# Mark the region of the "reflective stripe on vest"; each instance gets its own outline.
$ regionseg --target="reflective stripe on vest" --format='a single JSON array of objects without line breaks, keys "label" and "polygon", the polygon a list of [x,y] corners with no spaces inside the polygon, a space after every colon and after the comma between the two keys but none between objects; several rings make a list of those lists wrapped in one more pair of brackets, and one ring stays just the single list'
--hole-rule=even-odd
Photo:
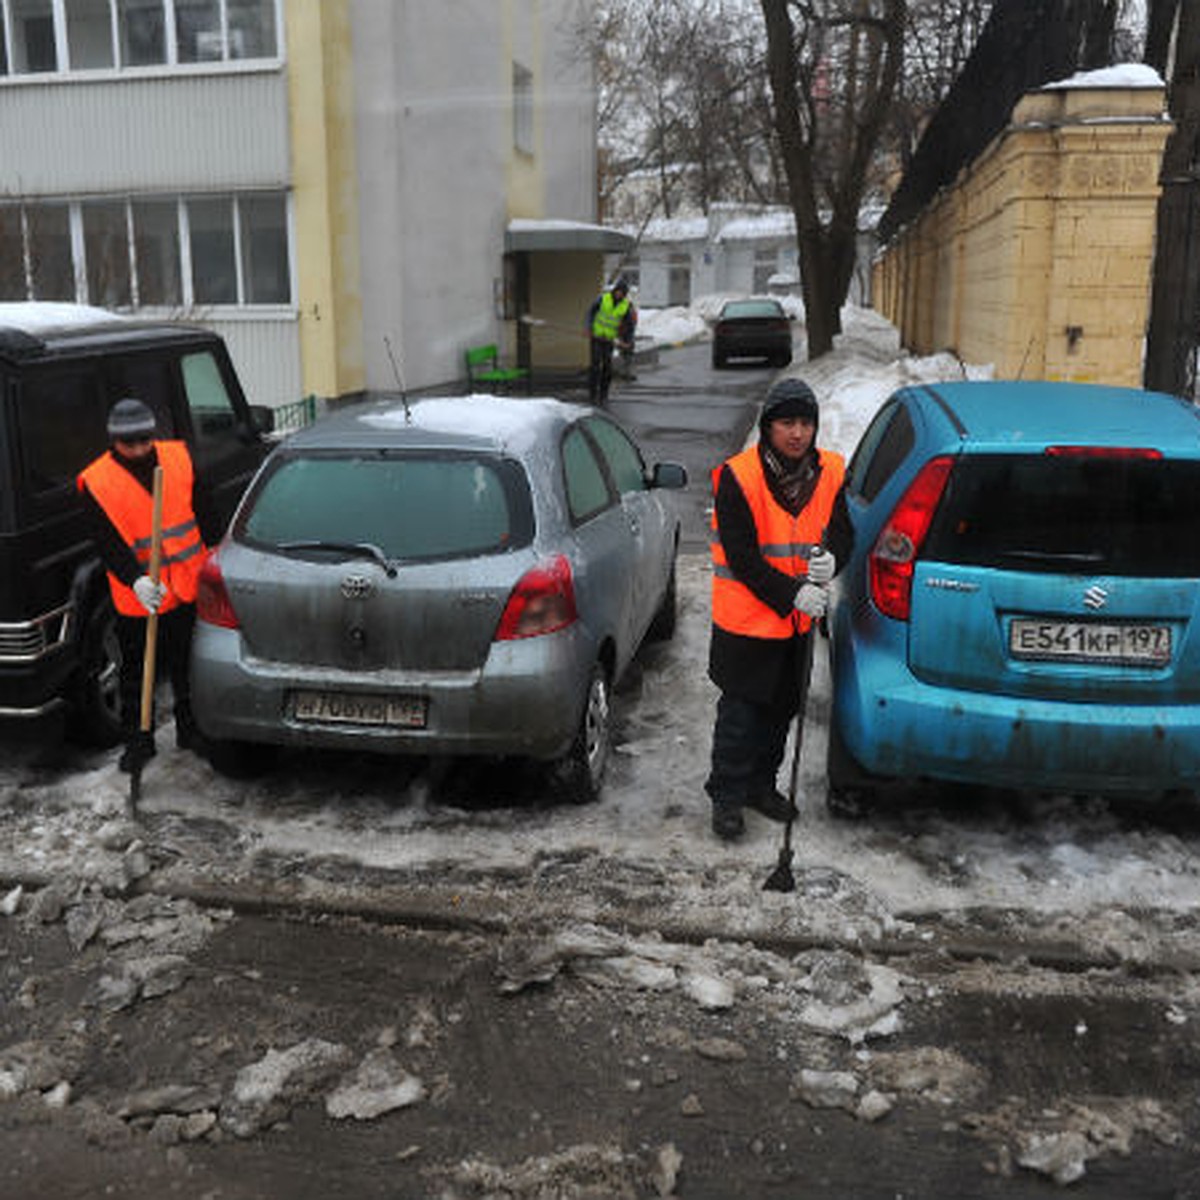
[{"label": "reflective stripe on vest", "polygon": [[[185,444],[178,441],[155,441],[155,449],[163,474],[162,544],[160,578],[169,589],[160,613],[194,600],[204,548],[192,507],[193,465]],[[79,475],[77,484],[81,491],[86,487],[145,569],[149,570],[152,540],[153,502],[150,493],[106,452]],[[108,580],[116,611],[129,616],[145,616],[145,610],[132,590],[109,571]]]},{"label": "reflective stripe on vest", "polygon": [[611,292],[605,292],[601,296],[592,325],[592,336],[599,339],[613,341],[617,338],[622,320],[628,311],[631,303],[628,297],[623,298],[619,303],[614,300]]},{"label": "reflective stripe on vest", "polygon": [[[821,473],[812,497],[795,518],[772,497],[763,470],[757,446],[752,446],[727,461],[753,515],[760,552],[770,565],[794,578],[807,574],[808,561],[817,550],[832,514],[834,502],[844,476],[843,456],[827,450],[820,450]],[[712,617],[715,624],[730,633],[761,638],[787,639],[795,631],[802,633],[811,628],[811,619],[797,611],[781,617],[733,575],[721,543],[714,509],[711,549],[713,570]],[[720,476],[720,467],[713,474],[714,496]]]}]

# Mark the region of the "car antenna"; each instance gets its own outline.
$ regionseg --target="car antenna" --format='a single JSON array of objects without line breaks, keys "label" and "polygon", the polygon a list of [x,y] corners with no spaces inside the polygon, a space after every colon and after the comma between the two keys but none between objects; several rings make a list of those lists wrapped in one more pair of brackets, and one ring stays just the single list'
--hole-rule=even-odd
[{"label": "car antenna", "polygon": [[411,412],[407,397],[407,392],[397,360],[392,348],[390,337],[385,334],[383,340],[400,393],[400,397],[405,411],[406,423],[411,423]]}]

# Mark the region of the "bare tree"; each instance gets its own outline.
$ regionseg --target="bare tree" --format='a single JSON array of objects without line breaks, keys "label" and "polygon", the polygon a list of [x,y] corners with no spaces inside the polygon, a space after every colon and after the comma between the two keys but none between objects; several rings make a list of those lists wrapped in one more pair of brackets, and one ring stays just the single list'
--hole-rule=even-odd
[{"label": "bare tree", "polygon": [[[1193,398],[1196,389],[1197,347],[1200,337],[1200,0],[1179,0],[1176,6],[1175,61],[1168,90],[1168,106],[1175,125],[1164,150],[1160,179],[1162,191],[1159,202],[1151,306],[1143,380],[1146,387]],[[1146,51],[1164,55],[1171,41],[1168,22],[1165,33],[1155,22],[1157,5],[1151,8]]]},{"label": "bare tree", "polygon": [[766,24],[768,73],[774,102],[774,119],[795,222],[810,358],[829,352],[840,328],[840,313],[853,273],[857,249],[858,215],[870,167],[880,141],[901,67],[907,12],[906,0],[848,0],[823,6],[798,0],[760,0]]}]

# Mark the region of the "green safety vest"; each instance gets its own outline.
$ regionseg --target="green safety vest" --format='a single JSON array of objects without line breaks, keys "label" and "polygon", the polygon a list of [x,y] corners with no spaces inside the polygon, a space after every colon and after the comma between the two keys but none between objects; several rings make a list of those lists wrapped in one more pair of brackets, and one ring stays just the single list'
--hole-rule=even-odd
[{"label": "green safety vest", "polygon": [[611,292],[604,292],[600,299],[592,325],[592,336],[601,340],[616,341],[622,320],[629,310],[631,303],[628,295],[619,302],[615,302]]}]

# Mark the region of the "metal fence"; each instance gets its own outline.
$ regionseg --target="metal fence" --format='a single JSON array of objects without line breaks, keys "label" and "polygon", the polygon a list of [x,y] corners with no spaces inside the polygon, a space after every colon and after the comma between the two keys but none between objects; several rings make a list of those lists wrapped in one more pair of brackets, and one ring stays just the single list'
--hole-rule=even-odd
[{"label": "metal fence", "polygon": [[279,435],[284,435],[309,425],[317,418],[317,398],[313,393],[297,401],[274,408],[274,432]]}]

